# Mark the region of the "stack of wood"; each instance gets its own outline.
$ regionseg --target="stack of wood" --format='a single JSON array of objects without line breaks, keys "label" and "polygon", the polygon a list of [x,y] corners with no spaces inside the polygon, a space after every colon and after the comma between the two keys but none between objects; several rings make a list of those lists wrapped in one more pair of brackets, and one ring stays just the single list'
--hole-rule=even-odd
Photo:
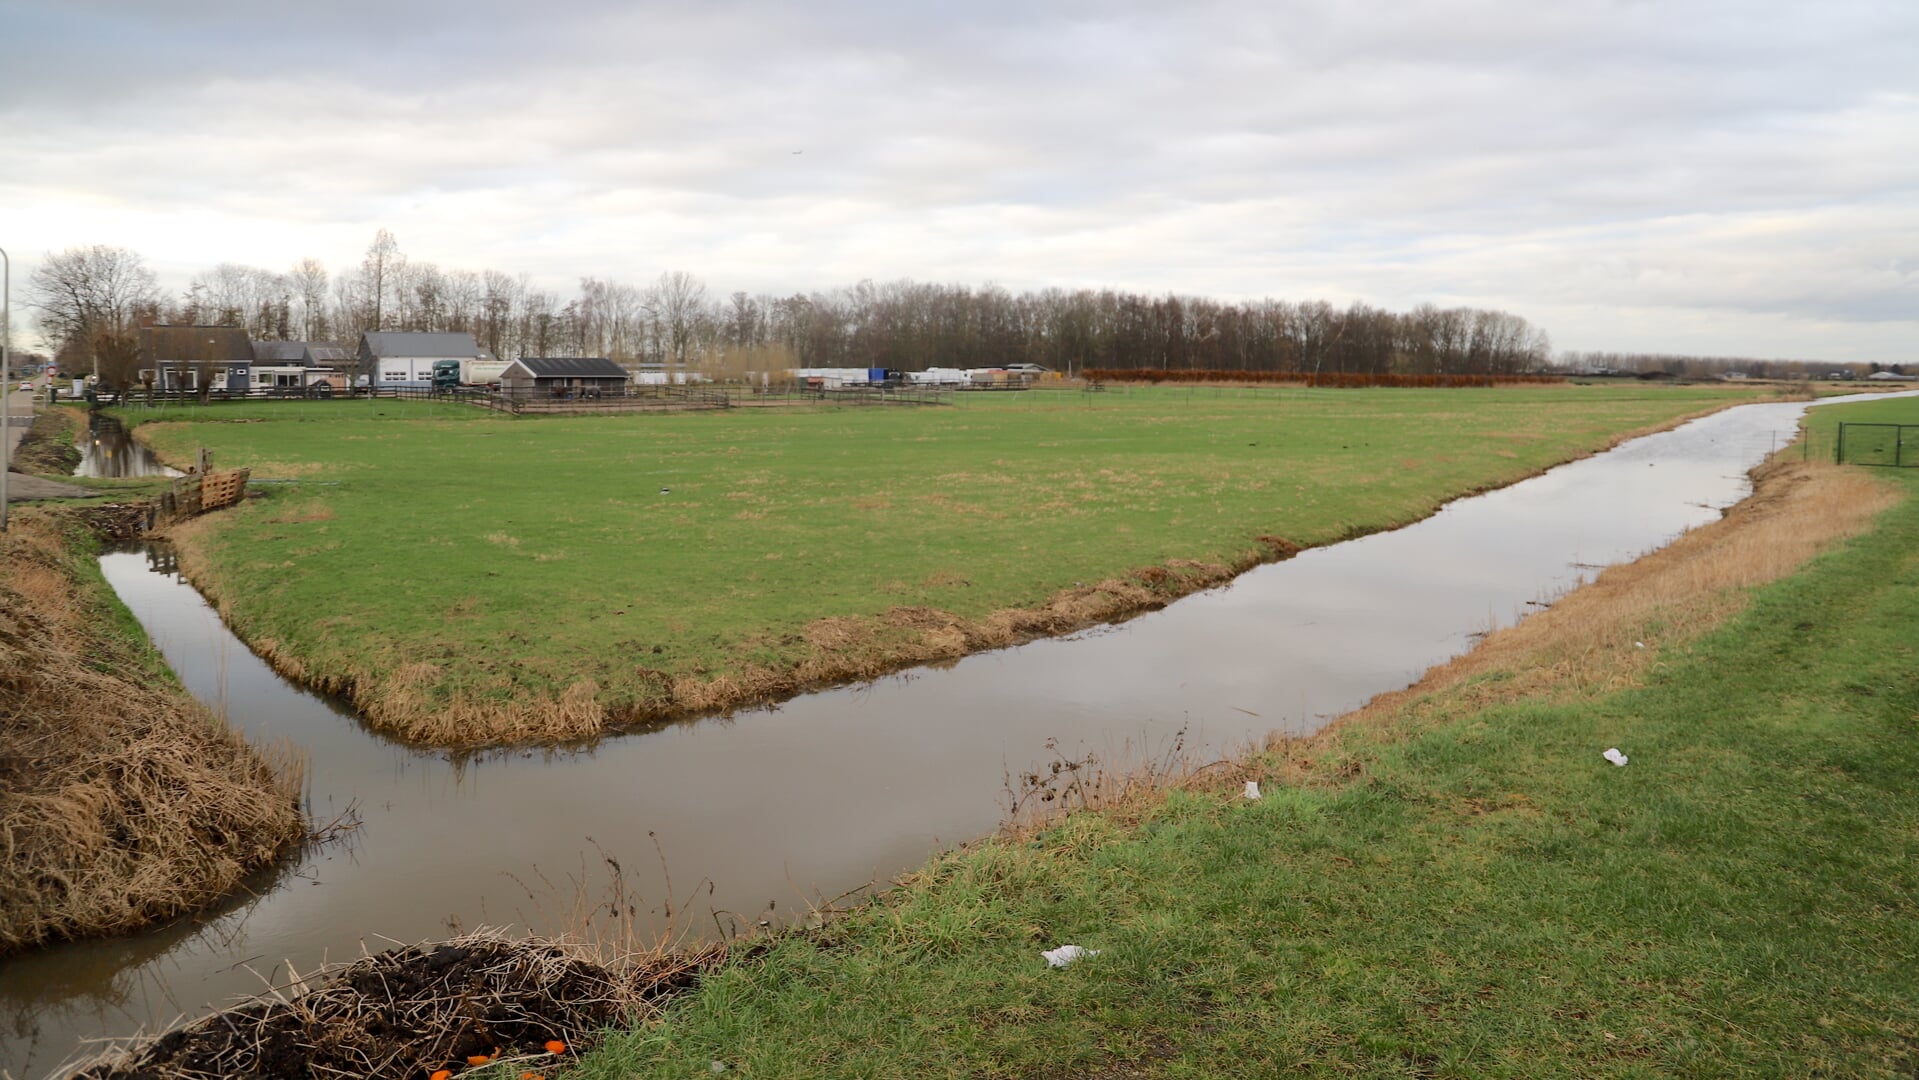
[{"label": "stack of wood", "polygon": [[212,470],[210,452],[202,448],[196,470],[175,480],[170,490],[161,494],[158,519],[164,521],[190,517],[238,504],[245,496],[246,486],[250,473],[249,469]]}]

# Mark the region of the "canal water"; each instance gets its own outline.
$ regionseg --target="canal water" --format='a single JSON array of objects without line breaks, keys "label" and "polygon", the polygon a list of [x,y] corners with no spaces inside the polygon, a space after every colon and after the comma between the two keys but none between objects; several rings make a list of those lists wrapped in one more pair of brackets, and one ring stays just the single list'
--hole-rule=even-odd
[{"label": "canal water", "polygon": [[1003,818],[1009,779],[1061,756],[1145,760],[1180,740],[1204,761],[1276,731],[1307,733],[1378,693],[1398,688],[1610,564],[1631,559],[1718,515],[1749,492],[1746,471],[1793,434],[1803,403],[1731,409],[1449,507],[1408,528],[1306,552],[1131,621],[798,698],[782,705],[601,740],[597,745],[455,756],[403,747],[368,732],[346,709],[285,684],[239,642],[159,552],[121,551],[102,558],[103,571],[189,689],[256,741],[288,740],[309,751],[311,811],[322,822],[352,811],[359,828],[250,884],[252,892],[217,911],[137,937],[66,945],[0,964],[0,1065],[20,1076],[43,1074],[74,1053],[79,1040],[152,1030],[319,964],[485,924],[561,933],[578,902],[605,899],[612,856],[651,911],[649,927],[698,935],[742,923],[787,919],[811,903],[899,875],[939,850],[992,831]]},{"label": "canal water", "polygon": [[72,474],[76,476],[102,478],[128,478],[154,476],[181,476],[181,471],[162,464],[149,448],[135,440],[127,429],[116,420],[96,412],[90,415],[88,429],[79,436],[78,444],[82,457]]}]

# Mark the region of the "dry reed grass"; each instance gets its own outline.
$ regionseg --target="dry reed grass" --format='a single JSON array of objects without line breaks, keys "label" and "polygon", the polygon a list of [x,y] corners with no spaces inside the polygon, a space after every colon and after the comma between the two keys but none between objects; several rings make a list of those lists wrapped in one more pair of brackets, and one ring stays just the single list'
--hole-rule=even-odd
[{"label": "dry reed grass", "polygon": [[78,570],[57,511],[22,509],[0,542],[0,868],[0,954],[54,939],[125,932],[205,906],[306,835],[300,803],[303,762],[290,748],[255,750],[108,629],[103,597]]},{"label": "dry reed grass", "polygon": [[1514,385],[1549,385],[1567,382],[1564,376],[1529,374],[1406,374],[1347,372],[1126,369],[1089,368],[1082,373],[1084,379],[1094,383],[1126,383],[1186,385],[1245,385],[1290,384],[1331,388],[1405,387],[1412,388],[1460,388]]}]

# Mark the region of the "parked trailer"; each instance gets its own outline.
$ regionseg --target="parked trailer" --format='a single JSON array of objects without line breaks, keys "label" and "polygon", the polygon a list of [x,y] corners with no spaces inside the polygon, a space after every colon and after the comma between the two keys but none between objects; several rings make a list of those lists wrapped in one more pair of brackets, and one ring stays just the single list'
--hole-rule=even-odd
[{"label": "parked trailer", "polygon": [[484,387],[497,385],[510,362],[492,359],[465,358],[436,360],[432,367],[432,386],[436,389],[450,389],[458,387]]}]

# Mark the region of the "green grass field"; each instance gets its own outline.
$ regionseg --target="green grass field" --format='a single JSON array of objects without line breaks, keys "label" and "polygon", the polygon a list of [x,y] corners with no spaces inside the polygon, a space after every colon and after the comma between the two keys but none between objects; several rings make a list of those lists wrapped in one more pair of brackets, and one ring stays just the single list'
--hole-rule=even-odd
[{"label": "green grass field", "polygon": [[[654,1023],[613,1037],[566,1078],[727,1076],[752,1077],[1419,1077],[1912,1076],[1919,1062],[1919,719],[1919,470],[1848,470],[1901,486],[1906,497],[1868,532],[1769,587],[1720,629],[1651,654],[1621,649],[1640,675],[1634,688],[1475,706],[1472,685],[1425,702],[1429,713],[1412,734],[1361,721],[1322,739],[1312,781],[1268,784],[1258,803],[1224,790],[1172,792],[1118,816],[1083,811],[1030,838],[1000,838],[936,860],[911,883],[817,932],[784,935],[728,964]],[[1067,941],[1102,950],[1064,970],[1048,970],[1038,952]],[[1598,756],[1609,745],[1628,749],[1630,765],[1616,769]],[[1874,417],[1919,423],[1911,401]],[[1279,753],[1248,765],[1283,772],[1290,759]],[[1526,674],[1494,669],[1478,685]]]},{"label": "green grass field", "polygon": [[[204,444],[222,466],[250,465],[270,495],[188,533],[191,561],[242,636],[312,682],[350,689],[378,724],[403,714],[473,715],[477,742],[501,737],[484,716],[558,698],[587,679],[597,707],[631,717],[669,713],[701,699],[685,687],[748,672],[832,671],[832,651],[891,648],[883,616],[894,608],[936,609],[962,621],[1044,602],[1062,591],[1178,560],[1235,568],[1260,557],[1263,534],[1308,546],[1415,520],[1462,493],[1504,484],[1637,431],[1753,395],[1749,388],[1551,387],[1488,390],[1184,391],[979,395],[953,407],[510,419],[467,407],[398,402],[273,403],[125,413],[162,455],[182,463]],[[821,619],[853,620],[869,630],[833,638],[817,633]]]}]

